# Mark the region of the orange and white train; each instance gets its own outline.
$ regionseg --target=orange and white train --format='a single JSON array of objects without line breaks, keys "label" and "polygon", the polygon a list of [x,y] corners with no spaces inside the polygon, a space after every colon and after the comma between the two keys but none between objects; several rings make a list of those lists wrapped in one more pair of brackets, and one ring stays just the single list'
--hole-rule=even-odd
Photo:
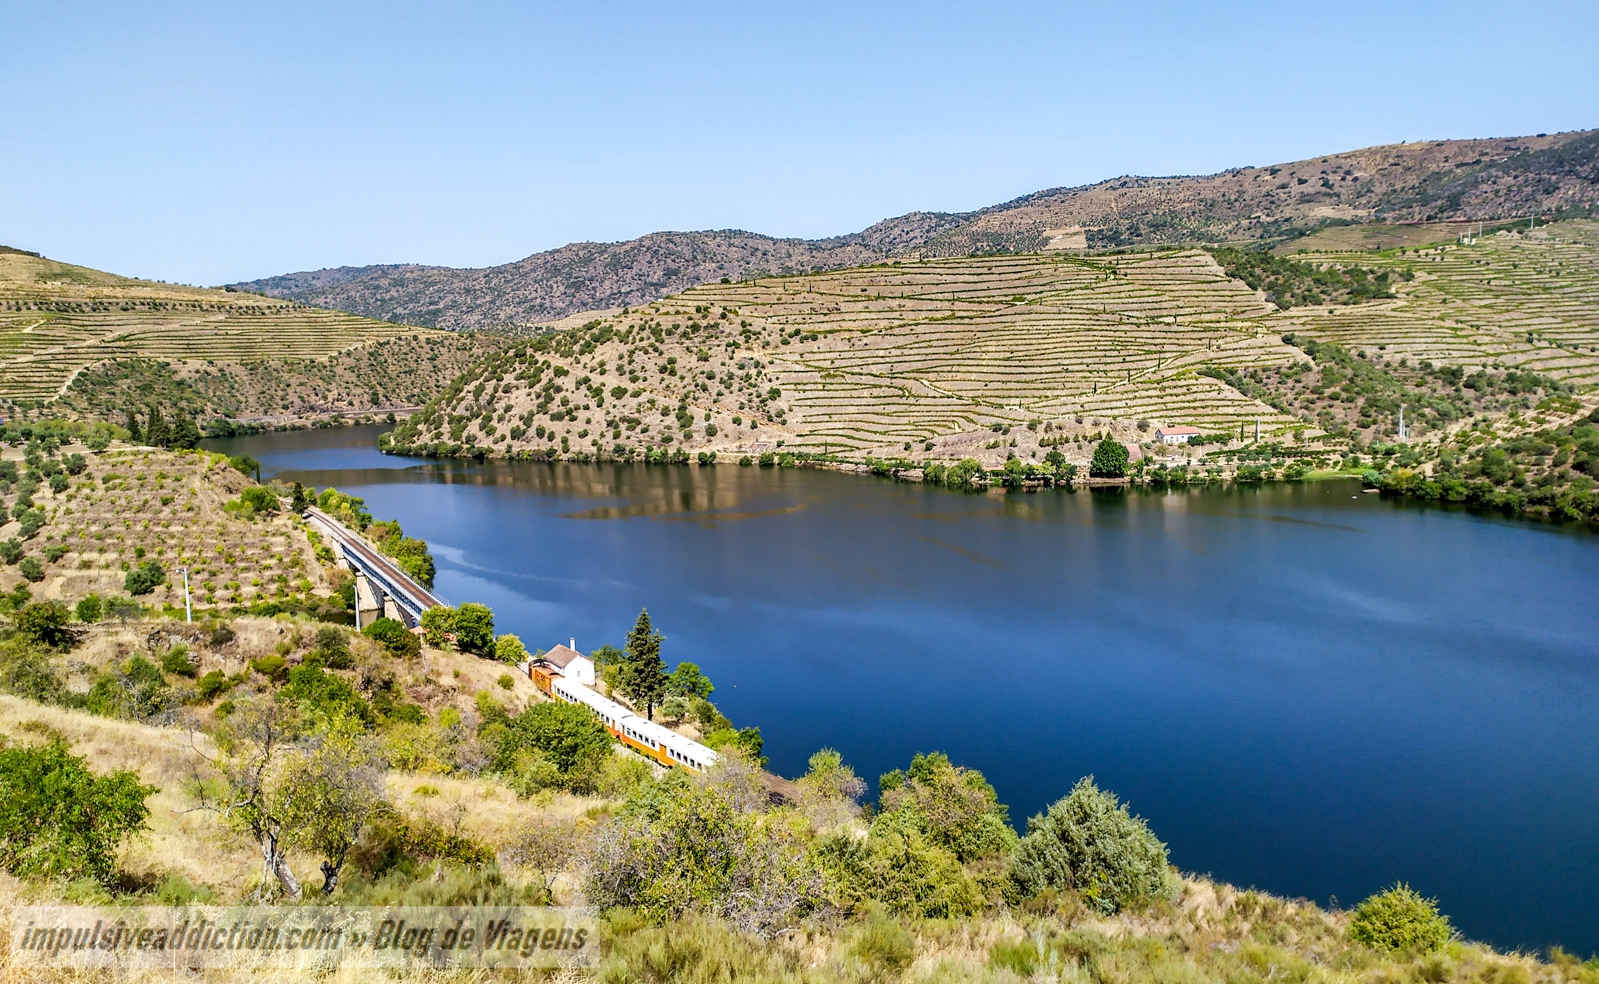
[{"label": "orange and white train", "polygon": [[586,685],[559,675],[547,678],[549,692],[553,698],[569,703],[585,706],[599,718],[612,736],[628,747],[665,766],[682,768],[695,773],[704,772],[718,760],[718,754],[713,750],[660,725],[645,720],[624,706],[601,695]]}]

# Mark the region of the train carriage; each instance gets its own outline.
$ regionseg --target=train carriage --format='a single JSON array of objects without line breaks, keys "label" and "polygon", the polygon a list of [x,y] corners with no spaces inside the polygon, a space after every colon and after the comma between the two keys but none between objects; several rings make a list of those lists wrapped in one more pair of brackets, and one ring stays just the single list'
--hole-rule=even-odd
[{"label": "train carriage", "polygon": [[581,684],[558,677],[551,681],[550,694],[558,700],[588,707],[601,721],[611,735],[622,743],[664,766],[682,768],[696,773],[705,771],[719,759],[715,751],[655,723],[646,721],[622,705]]}]

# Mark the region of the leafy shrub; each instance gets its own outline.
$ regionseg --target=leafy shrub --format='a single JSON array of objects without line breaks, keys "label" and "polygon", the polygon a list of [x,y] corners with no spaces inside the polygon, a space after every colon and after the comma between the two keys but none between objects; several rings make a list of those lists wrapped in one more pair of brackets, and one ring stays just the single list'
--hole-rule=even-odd
[{"label": "leafy shrub", "polygon": [[251,668],[275,683],[279,683],[286,679],[288,672],[288,663],[283,657],[275,654],[269,654],[250,662]]},{"label": "leafy shrub", "polygon": [[509,674],[501,674],[498,678],[497,682],[498,686],[507,691],[513,689],[515,681],[513,677]]},{"label": "leafy shrub", "polygon": [[69,485],[67,477],[63,474],[59,472],[50,476],[48,483],[53,493],[59,494],[66,491]]},{"label": "leafy shrub", "polygon": [[164,672],[194,679],[198,670],[192,661],[188,647],[181,643],[174,646],[162,656],[161,665]]},{"label": "leafy shrub", "polygon": [[373,710],[348,681],[336,674],[327,673],[318,663],[309,662],[288,670],[286,684],[276,693],[276,699],[285,703],[298,705],[315,717],[327,717],[342,713],[359,720],[369,728],[375,721]]},{"label": "leafy shrub", "polygon": [[45,574],[42,564],[37,557],[29,556],[22,559],[18,565],[18,572],[29,582],[37,582],[43,579]]},{"label": "leafy shrub", "polygon": [[9,564],[15,564],[23,558],[24,549],[20,541],[15,536],[0,542],[0,559]]},{"label": "leafy shrub", "polygon": [[550,760],[563,775],[570,773],[586,758],[596,753],[610,755],[611,738],[604,728],[588,710],[580,706],[556,702],[547,702],[532,706],[520,714],[504,721],[505,731],[495,751],[494,769],[505,772],[513,765],[517,753],[524,750],[536,751]]},{"label": "leafy shrub", "polygon": [[1011,861],[1011,877],[1024,898],[1048,891],[1076,890],[1088,905],[1102,913],[1110,915],[1139,900],[1170,895],[1172,885],[1167,866],[1167,850],[1142,819],[1131,815],[1112,793],[1098,789],[1091,776],[1083,778],[1067,796],[1055,802],[1045,814],[1032,817]]},{"label": "leafy shrub", "polygon": [[362,631],[363,635],[381,644],[393,656],[400,658],[411,658],[420,654],[421,647],[420,640],[401,623],[393,619],[381,618],[375,620]]},{"label": "leafy shrub", "polygon": [[882,814],[903,814],[934,844],[952,853],[960,863],[1001,855],[1008,855],[1017,840],[1007,821],[1008,809],[998,802],[996,790],[979,771],[953,765],[943,752],[916,755],[905,773],[894,770],[879,779]]},{"label": "leafy shrub", "polygon": [[704,737],[702,743],[713,749],[733,748],[738,749],[762,766],[767,763],[767,758],[761,754],[764,746],[764,741],[757,726],[750,726],[739,730],[727,726],[711,732]]},{"label": "leafy shrub", "polygon": [[43,550],[46,560],[53,563],[58,561],[68,552],[68,548],[62,544],[50,544]]},{"label": "leafy shrub", "polygon": [[163,567],[158,561],[150,560],[126,573],[124,581],[124,589],[129,595],[138,596],[148,594],[165,581],[166,573]]},{"label": "leafy shrub", "polygon": [[88,769],[85,758],[71,755],[63,743],[56,741],[41,747],[0,747],[0,802],[7,804],[0,814],[0,866],[15,874],[70,879],[88,877],[107,884],[114,873],[118,845],[128,835],[146,827],[149,812],[144,800],[157,789],[140,783],[137,774],[127,770],[99,777]]},{"label": "leafy shrub", "polygon": [[202,700],[208,702],[233,687],[236,683],[219,670],[212,670],[197,680],[197,692]]},{"label": "leafy shrub", "polygon": [[1436,900],[1427,899],[1402,882],[1387,890],[1368,897],[1355,910],[1348,929],[1348,935],[1351,940],[1376,950],[1416,952],[1431,952],[1442,948],[1454,932],[1447,918],[1439,913]]},{"label": "leafy shrub", "polygon": [[314,639],[312,655],[322,661],[324,665],[331,669],[348,669],[353,664],[348,646],[348,634],[340,628],[330,625],[325,625],[318,629]]},{"label": "leafy shrub", "polygon": [[676,769],[658,781],[641,785],[594,839],[587,869],[586,897],[602,908],[633,907],[652,921],[673,918],[692,908],[721,919],[739,931],[769,934],[826,906],[826,881],[809,850],[805,832],[791,823],[767,822],[755,797],[747,795],[751,785],[720,766],[703,782],[695,782]]},{"label": "leafy shrub", "polygon": [[91,712],[102,716],[144,721],[166,711],[172,702],[172,693],[160,668],[141,656],[134,656],[116,672],[100,674],[85,699],[85,706]]},{"label": "leafy shrub", "polygon": [[1125,476],[1130,456],[1126,446],[1111,438],[1105,438],[1096,446],[1090,465],[1090,476],[1098,478],[1120,478]]}]

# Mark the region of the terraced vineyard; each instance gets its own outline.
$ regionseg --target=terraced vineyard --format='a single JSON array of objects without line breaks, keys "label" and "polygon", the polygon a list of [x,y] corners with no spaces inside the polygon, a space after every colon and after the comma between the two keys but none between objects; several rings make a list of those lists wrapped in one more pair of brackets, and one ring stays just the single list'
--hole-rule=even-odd
[{"label": "terraced vineyard", "polygon": [[[633,454],[641,446],[753,452],[778,448],[851,455],[922,454],[1002,460],[1008,452],[1038,458],[1047,447],[1062,446],[1069,458],[1088,453],[1079,444],[1090,434],[1180,421],[1220,431],[1259,421],[1265,434],[1304,429],[1305,424],[1198,372],[1207,365],[1283,365],[1304,357],[1259,324],[1271,311],[1259,295],[1227,277],[1202,250],[1181,250],[1090,259],[1059,255],[908,261],[822,274],[702,286],[642,310],[609,315],[530,346],[522,357],[492,360],[457,383],[455,394],[396,433],[397,446],[459,453],[473,446],[499,452]],[[554,405],[567,373],[588,393]],[[470,387],[493,376],[494,391]]]},{"label": "terraced vineyard", "polygon": [[[1395,298],[1279,310],[1196,249],[1085,257],[1049,254],[903,261],[819,274],[706,285],[637,310],[605,313],[478,366],[394,438],[396,447],[441,453],[634,456],[643,449],[746,454],[778,449],[862,457],[975,458],[992,467],[1011,455],[1035,461],[1052,447],[1083,463],[1095,434],[1148,443],[1158,425],[1192,425],[1204,432],[1286,440],[1313,441],[1329,431],[1368,440],[1392,440],[1400,406],[1410,401],[1412,434],[1446,430],[1467,416],[1510,413],[1553,387],[1564,401],[1588,391],[1599,371],[1599,224],[1571,221],[1526,234],[1500,234],[1472,245],[1377,253],[1300,255],[1300,262],[1391,271]],[[1383,394],[1365,394],[1311,370],[1304,339],[1338,343],[1385,370]],[[1481,394],[1449,395],[1479,385],[1465,373],[1487,370]],[[1459,378],[1434,370],[1462,366]]]},{"label": "terraced vineyard", "polygon": [[[1599,223],[1580,219],[1523,233],[1502,233],[1463,244],[1448,244],[1415,251],[1360,255],[1359,262],[1370,267],[1409,268],[1417,272],[1414,281],[1395,287],[1400,299],[1350,307],[1297,308],[1263,319],[1271,331],[1296,331],[1393,360],[1403,358],[1474,368],[1499,367],[1539,373],[1583,389],[1599,382]],[[1311,263],[1349,262],[1351,254],[1319,253],[1295,257]]]},{"label": "terraced vineyard", "polygon": [[[419,379],[399,382],[387,396],[392,405],[417,405],[433,395],[451,375],[499,345],[476,337],[423,330],[249,294],[138,281],[15,252],[0,253],[0,398],[27,406],[62,398],[86,369],[114,361],[127,365],[146,360],[167,364],[172,378],[243,375],[232,387],[232,399],[199,400],[210,413],[267,415],[295,410],[287,385],[277,394],[264,382],[272,365],[298,360],[302,376],[341,353],[389,344],[388,356],[405,355],[397,350],[421,346],[422,358],[463,347],[466,355]],[[374,379],[348,380],[342,399],[319,391],[324,410],[372,405],[366,397],[380,389]],[[90,414],[116,413],[120,399],[105,407],[85,391],[71,409]]]}]

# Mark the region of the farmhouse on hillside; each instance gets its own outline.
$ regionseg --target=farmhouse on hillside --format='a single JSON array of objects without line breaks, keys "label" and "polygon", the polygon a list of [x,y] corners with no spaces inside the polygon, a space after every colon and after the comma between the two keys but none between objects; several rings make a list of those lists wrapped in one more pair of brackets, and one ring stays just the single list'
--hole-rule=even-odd
[{"label": "farmhouse on hillside", "polygon": [[1192,438],[1199,436],[1200,432],[1198,428],[1190,426],[1169,427],[1158,428],[1155,433],[1156,439],[1167,445],[1187,444]]}]

